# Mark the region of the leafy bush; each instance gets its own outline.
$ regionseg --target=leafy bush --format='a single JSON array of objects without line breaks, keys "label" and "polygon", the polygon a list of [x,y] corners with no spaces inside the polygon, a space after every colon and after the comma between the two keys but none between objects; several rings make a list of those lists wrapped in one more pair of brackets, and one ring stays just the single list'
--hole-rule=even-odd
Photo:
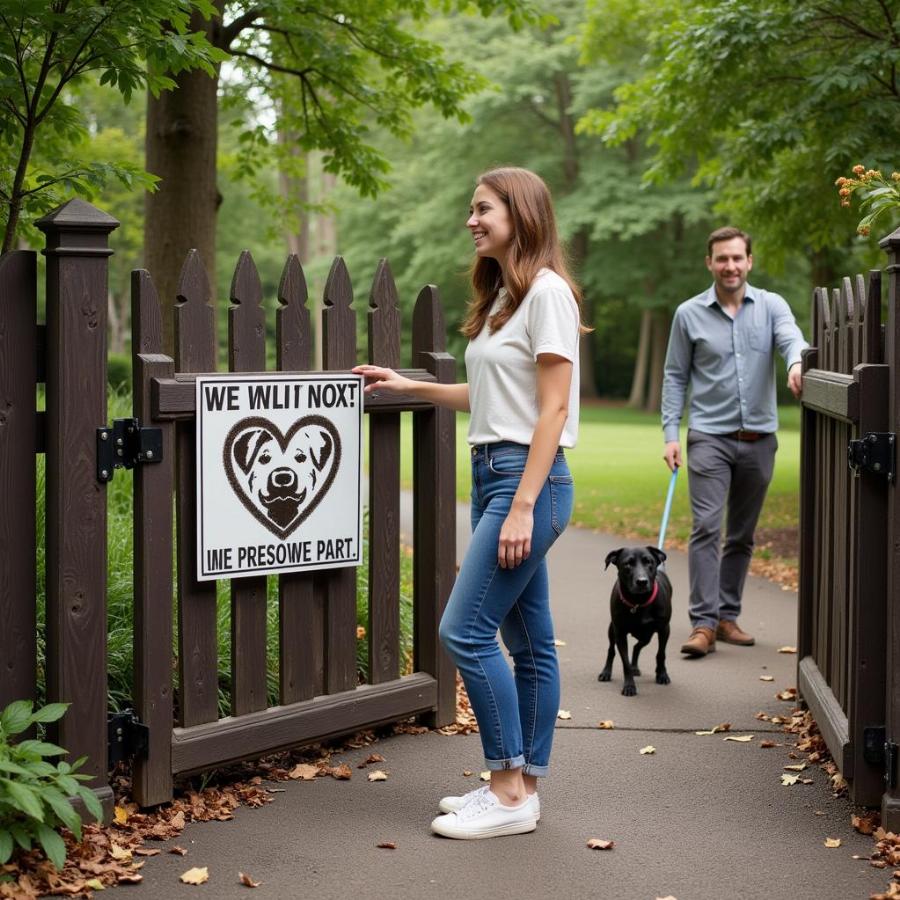
[{"label": "leafy bush", "polygon": [[57,869],[62,869],[65,863],[66,851],[64,841],[55,829],[64,825],[81,839],[81,817],[66,797],[79,797],[90,813],[98,820],[102,817],[102,809],[94,793],[79,783],[94,777],[75,773],[86,761],[84,757],[71,764],[62,760],[54,765],[45,758],[59,756],[68,752],[56,745],[37,739],[29,739],[13,742],[11,738],[24,732],[33,726],[58,720],[65,712],[68,704],[52,703],[34,711],[32,701],[14,701],[0,713],[0,865],[8,861],[17,845],[27,852],[36,840]]},{"label": "leafy bush", "polygon": [[119,392],[130,391],[132,376],[132,363],[130,354],[120,353],[109,353],[107,360],[107,381],[112,390]]}]

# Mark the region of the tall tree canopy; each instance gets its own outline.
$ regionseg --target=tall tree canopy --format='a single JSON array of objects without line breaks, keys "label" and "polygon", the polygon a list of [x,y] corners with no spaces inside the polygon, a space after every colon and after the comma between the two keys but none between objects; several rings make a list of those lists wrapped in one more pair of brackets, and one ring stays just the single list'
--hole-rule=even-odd
[{"label": "tall tree canopy", "polygon": [[803,249],[813,263],[816,282],[831,281],[841,256],[834,250],[849,246],[855,222],[837,203],[833,180],[859,161],[896,168],[897,147],[900,142],[900,84],[896,73],[900,57],[900,1],[888,0],[694,0],[589,0],[588,51],[637,20],[643,24],[648,51],[634,77],[617,91],[614,107],[594,110],[584,122],[612,142],[624,142],[641,132],[654,151],[648,176],[659,181],[686,172],[713,188],[721,207],[731,211],[757,233],[769,259],[795,248]]},{"label": "tall tree canopy", "polygon": [[130,186],[136,179],[151,187],[154,180],[145,178],[140,166],[72,155],[72,150],[88,133],[87,123],[71,90],[88,78],[117,89],[127,102],[135,90],[146,87],[154,95],[175,85],[169,74],[199,68],[210,74],[218,54],[201,35],[187,32],[191,12],[212,13],[208,0],[143,0],[139,3],[117,0],[100,4],[94,0],[57,0],[47,3],[7,0],[0,9],[0,199],[5,207],[2,251],[12,248],[21,227],[74,193],[88,196],[115,176]]},{"label": "tall tree canopy", "polygon": [[[216,16],[208,22],[195,13],[191,28],[204,29],[209,41],[242,71],[241,85],[273,109],[269,122],[263,117],[242,135],[245,165],[250,170],[281,152],[282,165],[298,164],[275,138],[279,130],[305,150],[323,150],[325,170],[339,175],[363,194],[373,194],[385,185],[386,159],[370,142],[373,127],[404,137],[410,132],[412,108],[431,104],[444,116],[464,117],[460,101],[482,83],[468,63],[447,58],[440,45],[418,36],[424,21],[435,7],[503,16],[509,28],[538,18],[529,0],[443,0],[436,4],[420,0],[347,0],[338,7],[323,1],[269,0],[265,3],[215,1]],[[176,75],[177,90],[148,102],[146,163],[148,170],[161,179],[160,190],[146,197],[145,258],[163,296],[174,296],[181,264],[188,249],[197,247],[208,266],[215,255],[216,213],[220,200],[216,179],[216,150],[218,111],[218,76],[189,72]]]}]

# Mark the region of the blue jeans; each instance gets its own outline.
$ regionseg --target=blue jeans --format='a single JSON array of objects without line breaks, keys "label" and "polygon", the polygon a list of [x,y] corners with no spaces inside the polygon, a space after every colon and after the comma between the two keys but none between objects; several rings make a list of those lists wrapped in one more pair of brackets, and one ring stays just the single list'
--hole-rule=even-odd
[{"label": "blue jeans", "polygon": [[[507,516],[525,466],[529,447],[509,441],[472,448],[472,538],[440,625],[440,638],[461,673],[478,724],[487,768],[491,771],[523,767],[524,775],[546,776],[560,697],[559,670],[549,603],[549,583],[545,555],[570,520],[573,502],[573,482],[563,451],[559,450],[534,507],[534,523],[530,556],[514,569],[500,568],[497,556],[500,530]],[[498,629],[514,661],[514,674],[501,652],[497,638]]]}]

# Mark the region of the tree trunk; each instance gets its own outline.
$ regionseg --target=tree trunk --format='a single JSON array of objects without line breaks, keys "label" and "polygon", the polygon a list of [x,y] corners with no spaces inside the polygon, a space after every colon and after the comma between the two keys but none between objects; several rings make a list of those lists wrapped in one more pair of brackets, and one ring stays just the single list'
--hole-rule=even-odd
[{"label": "tree trunk", "polygon": [[126,317],[124,309],[120,309],[116,296],[113,292],[109,290],[108,295],[108,352],[120,354],[125,353],[125,327]]},{"label": "tree trunk", "polygon": [[[168,354],[174,349],[173,310],[179,276],[188,251],[197,248],[209,276],[212,303],[215,309],[217,297],[215,271],[216,217],[221,198],[216,182],[218,70],[213,78],[200,71],[181,73],[174,77],[176,88],[162,92],[158,98],[148,95],[146,126],[146,169],[161,178],[158,191],[147,194],[145,201],[144,260],[157,288],[162,306],[165,348]],[[205,31],[214,43],[219,20],[206,21],[196,12],[191,19],[191,31]]]},{"label": "tree trunk", "polygon": [[[303,265],[307,265],[309,261],[310,237],[309,216],[306,206],[309,200],[309,173],[307,164],[304,176],[298,177],[288,174],[282,169],[279,173],[279,190],[282,197],[289,202],[299,202],[304,207],[297,220],[291,219],[286,225],[286,239],[289,253],[297,255]],[[278,134],[278,141],[293,158],[303,155],[295,137],[279,129]]]},{"label": "tree trunk", "polygon": [[627,404],[629,408],[641,409],[644,405],[646,394],[648,365],[650,353],[650,339],[652,327],[653,314],[651,310],[643,309],[641,318],[638,348],[636,358],[630,395]]},{"label": "tree trunk", "polygon": [[[333,212],[319,212],[314,219],[315,258],[327,260],[325,271],[329,270],[331,261],[338,251],[337,222]],[[324,281],[310,288],[310,310],[314,323],[315,334],[314,357],[316,369],[322,369],[322,318]],[[326,203],[336,187],[336,175],[325,171],[318,165],[317,188],[314,192],[314,202],[321,205]],[[363,273],[357,273],[355,290],[358,296],[365,296],[369,286],[359,280]],[[321,154],[317,162],[321,163]]]},{"label": "tree trunk", "polygon": [[649,412],[659,412],[661,408],[661,394],[665,360],[669,331],[669,314],[657,309],[653,313],[650,376],[645,410]]}]

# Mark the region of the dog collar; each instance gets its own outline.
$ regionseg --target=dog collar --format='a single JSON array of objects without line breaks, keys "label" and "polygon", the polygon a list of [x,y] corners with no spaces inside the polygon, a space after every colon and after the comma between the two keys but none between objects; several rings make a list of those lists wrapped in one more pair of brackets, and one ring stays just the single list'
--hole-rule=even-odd
[{"label": "dog collar", "polygon": [[640,608],[646,607],[653,603],[659,591],[659,584],[655,580],[653,590],[648,600],[640,604],[636,604],[629,601],[625,596],[621,588],[621,584],[617,584],[619,596],[623,603],[633,612]]}]

